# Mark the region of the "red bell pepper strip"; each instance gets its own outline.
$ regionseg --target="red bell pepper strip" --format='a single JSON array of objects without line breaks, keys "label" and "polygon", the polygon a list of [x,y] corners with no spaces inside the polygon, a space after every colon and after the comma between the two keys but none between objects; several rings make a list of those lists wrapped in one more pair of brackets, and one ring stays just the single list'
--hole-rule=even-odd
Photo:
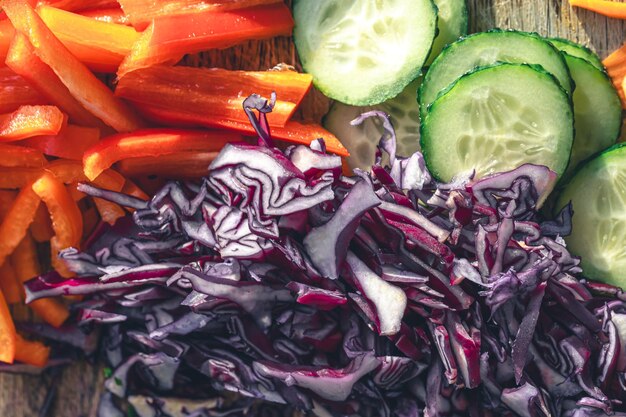
[{"label": "red bell pepper strip", "polygon": [[0,167],[43,167],[47,162],[47,161],[42,152],[38,150],[14,145],[0,144]]},{"label": "red bell pepper strip", "polygon": [[270,126],[284,126],[291,117],[296,108],[301,102],[312,85],[312,76],[292,71],[232,71],[216,68],[171,67],[161,65],[134,71],[126,75],[119,80],[115,93],[119,97],[135,102],[177,111],[184,111],[190,116],[206,122],[214,119],[239,121],[248,123],[247,117],[241,106],[247,95],[253,93],[269,98],[272,92],[276,92],[277,100],[273,110],[267,117]]},{"label": "red bell pepper strip", "polygon": [[66,159],[78,160],[82,160],[83,154],[87,149],[97,143],[100,138],[100,130],[96,128],[85,127],[73,125],[67,125],[56,135],[37,136],[17,142],[19,145],[40,150],[43,154]]},{"label": "red bell pepper strip", "polygon": [[8,168],[0,167],[0,189],[20,189],[40,176],[42,172],[42,168],[32,168],[16,167]]},{"label": "red bell pepper strip", "polygon": [[56,105],[69,115],[70,120],[82,125],[89,126],[105,126],[102,122],[83,107],[81,103],[73,97],[68,89],[61,81],[50,67],[41,61],[41,60],[35,53],[34,49],[26,37],[20,33],[17,33],[14,38],[5,61],[7,66],[22,77],[38,91],[47,101]]},{"label": "red bell pepper strip", "polygon": [[[168,109],[137,103],[136,107],[146,118],[160,124],[166,124],[174,126],[187,127],[202,126],[219,127],[229,130],[237,131],[249,136],[256,134],[252,126],[248,123],[236,121],[222,120],[205,120],[177,109]],[[317,124],[305,124],[294,121],[290,121],[283,127],[279,127],[275,126],[270,128],[271,136],[275,139],[297,144],[309,145],[312,141],[319,138],[323,138],[325,142],[327,150],[332,153],[342,156],[347,156],[350,154],[336,136]]]},{"label": "red bell pepper strip", "polygon": [[220,152],[210,152],[188,151],[152,157],[129,158],[119,162],[118,167],[120,172],[127,177],[135,177],[155,174],[161,177],[171,179],[187,179],[200,178],[207,175],[209,165],[217,156]]},{"label": "red bell pepper strip", "polygon": [[33,239],[37,242],[48,242],[54,235],[54,229],[53,231],[50,215],[45,205],[46,204],[41,204],[36,212],[35,217],[32,224],[31,223],[30,229]]},{"label": "red bell pepper strip", "polygon": [[149,25],[152,20],[161,18],[167,16],[196,13],[208,11],[214,12],[232,10],[272,4],[282,2],[282,0],[161,0],[157,2],[152,0],[119,0],[119,3],[133,26],[139,30],[143,30]]},{"label": "red bell pepper strip", "polygon": [[0,57],[6,57],[9,48],[14,35],[15,31],[10,21],[5,19],[0,21]]},{"label": "red bell pepper strip", "polygon": [[29,226],[33,222],[36,212],[41,201],[38,195],[32,190],[31,183],[22,188],[15,199],[13,204],[0,225],[0,265],[3,264],[7,257],[12,254],[27,234]]},{"label": "red bell pepper strip", "polygon": [[43,21],[54,34],[69,50],[73,54],[90,69],[97,72],[115,72],[141,34],[133,28],[125,25],[100,21],[78,14],[48,6],[41,6],[37,10]]},{"label": "red bell pepper strip", "polygon": [[57,8],[70,11],[81,11],[96,8],[105,8],[118,6],[118,2],[115,0],[40,0],[36,3],[39,5],[48,5]]},{"label": "red bell pepper strip", "polygon": [[135,130],[143,125],[140,118],[125,104],[113,95],[112,91],[102,82],[64,46],[45,24],[32,7],[27,4],[12,0],[4,3],[4,10],[17,31],[27,37],[36,54],[44,63],[50,67],[76,100],[94,115],[116,130],[125,132]]},{"label": "red bell pepper strip", "polygon": [[16,351],[16,329],[4,296],[0,292],[0,361],[7,363],[13,363]]},{"label": "red bell pepper strip", "polygon": [[55,106],[34,106],[26,105],[21,107],[13,112],[5,114],[0,114],[0,142],[18,141],[23,139],[41,135],[57,135],[67,123],[67,116],[63,113]]},{"label": "red bell pepper strip", "polygon": [[130,25],[130,21],[129,18],[119,6],[116,7],[91,9],[80,11],[79,14],[86,17],[100,21],[110,23],[126,25]]},{"label": "red bell pepper strip", "polygon": [[[242,137],[235,133],[219,131],[210,131],[167,129],[146,129],[130,133],[114,135],[103,139],[97,144],[85,152],[83,160],[84,174],[91,180],[95,179],[106,169],[121,160],[134,157],[153,157],[183,151],[219,151],[226,143],[242,141]],[[155,170],[158,170],[158,164],[155,164]]]},{"label": "red bell pepper strip", "polygon": [[44,367],[48,362],[50,352],[50,348],[38,341],[32,341],[25,339],[17,332],[16,339],[16,345],[15,360],[20,362],[38,367]]},{"label": "red bell pepper strip", "polygon": [[23,105],[41,105],[49,103],[45,98],[22,77],[7,67],[0,67],[0,113],[7,113],[16,110]]},{"label": "red bell pepper strip", "polygon": [[143,33],[121,65],[118,71],[118,77],[122,77],[127,72],[161,63],[174,63],[181,59],[185,54],[194,53],[217,48],[221,49],[236,45],[245,41],[265,39],[280,36],[290,36],[294,23],[289,9],[283,2],[275,4],[228,11],[207,11],[185,15],[177,15],[165,16],[154,20]]}]

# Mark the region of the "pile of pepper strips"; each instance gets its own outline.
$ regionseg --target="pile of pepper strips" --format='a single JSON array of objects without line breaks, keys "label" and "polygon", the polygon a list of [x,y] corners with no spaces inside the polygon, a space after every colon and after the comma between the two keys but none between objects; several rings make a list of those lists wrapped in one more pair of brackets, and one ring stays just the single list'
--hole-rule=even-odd
[{"label": "pile of pepper strips", "polygon": [[[47,263],[65,277],[73,275],[57,257],[59,250],[79,246],[101,220],[112,224],[127,212],[115,203],[89,198],[75,189],[78,182],[87,182],[110,190],[126,192],[143,199],[149,198],[129,177],[141,179],[150,174],[180,178],[196,178],[205,174],[209,163],[226,143],[245,140],[253,132],[240,105],[251,92],[267,96],[276,91],[278,99],[269,120],[274,138],[288,142],[309,144],[315,138],[324,137],[329,151],[345,156],[347,152],[338,140],[318,125],[301,124],[290,118],[311,86],[311,76],[280,67],[272,71],[250,72],[175,66],[184,55],[212,49],[222,49],[250,40],[290,35],[294,24],[288,7],[280,0],[119,0],[11,0],[1,2],[0,31],[0,88],[0,361],[10,363],[17,361],[36,366],[45,366],[50,350],[41,342],[26,339],[17,332],[8,305],[18,305],[25,300],[21,283],[42,273]],[[58,328],[70,315],[66,300],[42,299],[28,304],[37,317]],[[114,91],[101,80],[106,73],[117,75]]]}]

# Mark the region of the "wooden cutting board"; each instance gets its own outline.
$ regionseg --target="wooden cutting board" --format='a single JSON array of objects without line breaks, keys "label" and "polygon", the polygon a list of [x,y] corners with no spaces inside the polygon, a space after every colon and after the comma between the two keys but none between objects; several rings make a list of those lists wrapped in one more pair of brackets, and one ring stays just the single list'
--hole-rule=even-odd
[{"label": "wooden cutting board", "polygon": [[[594,50],[603,58],[626,41],[626,24],[622,21],[610,19],[582,10],[573,10],[566,0],[468,0],[470,11],[470,31],[474,32],[497,28],[506,28],[537,32],[543,36],[561,37],[580,42]],[[101,368],[85,363],[78,363],[64,370],[57,375],[29,376],[0,375],[0,417],[35,417],[43,403],[47,392],[50,388],[57,389],[50,417],[64,417],[95,416],[100,388],[103,381]],[[199,66],[217,66],[233,69],[244,69],[253,70],[270,68],[281,61],[298,67],[296,51],[290,39],[282,38],[266,42],[254,42],[224,51],[218,51],[187,58],[187,64]],[[302,119],[317,120],[327,111],[329,103],[319,92],[313,91],[306,99],[299,115]]]}]

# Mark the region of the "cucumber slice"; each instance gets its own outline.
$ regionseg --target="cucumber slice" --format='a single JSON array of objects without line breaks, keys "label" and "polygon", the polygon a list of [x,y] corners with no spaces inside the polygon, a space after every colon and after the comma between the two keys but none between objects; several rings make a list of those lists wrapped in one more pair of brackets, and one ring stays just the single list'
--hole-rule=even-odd
[{"label": "cucumber slice", "polygon": [[351,154],[346,160],[352,169],[359,168],[368,172],[374,162],[376,147],[383,132],[382,121],[375,117],[366,119],[361,125],[353,126],[349,123],[362,113],[372,110],[379,110],[389,114],[397,136],[397,155],[408,156],[420,149],[419,142],[419,114],[417,102],[417,90],[421,81],[421,77],[407,86],[399,95],[378,105],[358,107],[335,102],[325,117],[323,122],[324,126],[340,140]]},{"label": "cucumber slice", "polygon": [[559,175],[563,173],[568,163],[573,139],[573,114],[569,97],[559,85],[555,78],[540,67],[523,64],[502,64],[483,67],[463,76],[433,103],[421,127],[421,146],[430,172],[439,180],[447,182],[459,173],[475,170],[477,178],[496,172],[511,170],[525,163],[530,163],[547,166]]},{"label": "cucumber slice", "polygon": [[438,94],[464,74],[480,66],[487,66],[499,62],[536,64],[541,66],[548,72],[555,76],[561,85],[569,93],[573,90],[569,73],[563,57],[556,49],[537,35],[523,32],[497,30],[468,36],[448,46],[435,60],[428,70],[419,92],[420,110],[423,117],[430,106],[435,100]]},{"label": "cucumber slice", "polygon": [[557,207],[561,208],[571,201],[574,212],[572,233],[564,238],[571,253],[581,257],[581,266],[586,277],[626,288],[626,144],[618,144],[583,165],[566,185],[559,196]]},{"label": "cucumber slice", "polygon": [[327,96],[344,103],[354,105],[371,105],[380,103],[397,95],[412,81],[420,75],[421,68],[429,54],[436,32],[437,12],[432,0],[395,0],[373,1],[337,0],[294,0],[293,12],[295,22],[294,40],[303,68],[313,76],[315,86]]},{"label": "cucumber slice", "polygon": [[583,59],[591,64],[599,70],[604,71],[604,66],[600,58],[592,51],[588,48],[584,46],[566,39],[560,38],[548,38],[547,40],[556,48],[562,52],[567,53],[568,55]]},{"label": "cucumber slice", "polygon": [[445,46],[455,41],[461,36],[467,34],[468,28],[468,12],[465,0],[433,0],[438,10],[438,16],[437,25],[438,33],[433,43],[431,52],[425,64],[430,65],[433,61],[441,52]]},{"label": "cucumber slice", "polygon": [[576,87],[573,94],[573,102],[575,126],[575,136],[569,165],[564,177],[569,176],[580,162],[609,147],[615,143],[620,134],[622,110],[620,99],[608,76],[602,71],[583,59],[564,54],[568,66]]}]

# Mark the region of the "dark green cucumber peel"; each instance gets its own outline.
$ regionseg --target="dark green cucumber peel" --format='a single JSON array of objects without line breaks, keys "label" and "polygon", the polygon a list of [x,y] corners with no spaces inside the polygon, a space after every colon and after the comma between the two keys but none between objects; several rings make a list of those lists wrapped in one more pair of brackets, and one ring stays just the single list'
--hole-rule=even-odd
[{"label": "dark green cucumber peel", "polygon": [[546,40],[552,44],[556,48],[560,51],[575,57],[583,59],[601,71],[605,71],[604,65],[598,55],[588,48],[582,45],[563,38],[547,38]]}]

